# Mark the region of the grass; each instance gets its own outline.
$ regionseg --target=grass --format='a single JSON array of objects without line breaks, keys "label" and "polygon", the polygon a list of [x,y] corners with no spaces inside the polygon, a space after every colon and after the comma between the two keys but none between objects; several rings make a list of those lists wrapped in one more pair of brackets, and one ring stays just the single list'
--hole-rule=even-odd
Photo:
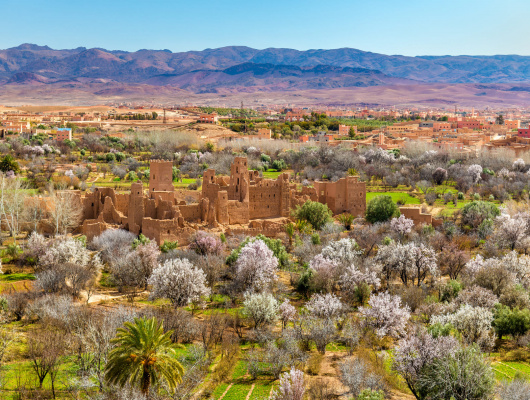
[{"label": "grass", "polygon": [[219,399],[225,391],[229,385],[228,383],[222,383],[216,387],[212,394],[212,398],[215,399]]},{"label": "grass", "polygon": [[367,202],[380,195],[386,195],[390,196],[395,203],[401,200],[403,204],[421,204],[420,199],[414,197],[407,193],[403,192],[366,192],[366,200]]},{"label": "grass", "polygon": [[261,383],[256,383],[252,393],[250,397],[251,400],[261,400],[268,399],[269,397],[270,392],[274,385],[273,382],[267,382],[263,383],[259,382]]},{"label": "grass", "polygon": [[232,386],[223,398],[223,400],[244,400],[248,394],[251,388],[251,384],[249,384],[237,383]]},{"label": "grass", "polygon": [[502,362],[493,362],[492,367],[495,373],[496,379],[499,380],[513,379],[518,372],[524,375],[528,378],[530,378],[530,364],[522,362],[516,362],[504,361]]},{"label": "grass", "polygon": [[[24,385],[34,387],[38,387],[38,381],[37,376],[31,366],[31,361],[22,361],[3,365],[1,369],[3,377],[3,390],[15,390],[17,387],[19,382]],[[77,367],[73,361],[72,362],[73,357],[64,357],[60,366],[59,371],[55,383],[56,390],[60,391],[65,389],[65,384],[71,377],[76,375]],[[47,390],[51,390],[51,381],[48,375],[43,382],[43,389]],[[6,398],[3,393],[0,398]]]},{"label": "grass", "polygon": [[247,370],[247,362],[242,360],[240,360],[236,365],[233,372],[232,376],[232,380],[237,380],[242,378],[246,374]]},{"label": "grass", "polygon": [[280,175],[283,173],[288,173],[293,171],[284,170],[286,171],[279,171],[271,169],[268,170],[263,172],[263,178],[270,179],[275,179]]},{"label": "grass", "polygon": [[34,280],[36,279],[34,275],[30,273],[11,273],[13,274],[8,274],[0,275],[0,281],[7,282],[13,282],[25,280]]}]

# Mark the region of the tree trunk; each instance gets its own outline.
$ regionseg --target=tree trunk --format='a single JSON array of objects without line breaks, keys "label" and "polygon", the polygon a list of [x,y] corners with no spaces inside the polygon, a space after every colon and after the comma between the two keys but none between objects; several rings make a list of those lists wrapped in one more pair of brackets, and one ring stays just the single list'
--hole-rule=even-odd
[{"label": "tree trunk", "polygon": [[141,391],[144,395],[148,397],[151,380],[150,374],[146,367],[144,366],[143,374],[142,379]]}]

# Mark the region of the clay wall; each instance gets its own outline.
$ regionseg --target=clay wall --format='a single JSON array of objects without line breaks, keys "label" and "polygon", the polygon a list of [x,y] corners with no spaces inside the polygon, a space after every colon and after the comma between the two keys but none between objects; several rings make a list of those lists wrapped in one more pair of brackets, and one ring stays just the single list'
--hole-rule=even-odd
[{"label": "clay wall", "polygon": [[196,221],[201,219],[201,209],[200,204],[192,204],[190,205],[180,205],[179,208],[181,216],[187,221]]},{"label": "clay wall", "polygon": [[173,165],[171,161],[154,161],[154,160],[150,162],[150,172],[149,189],[149,193],[160,191],[174,191],[174,188],[172,180],[172,169]]},{"label": "clay wall", "polygon": [[228,210],[229,224],[248,224],[250,219],[249,214],[249,210],[248,203],[244,203],[234,200],[228,200]]},{"label": "clay wall", "polygon": [[366,210],[366,188],[364,182],[358,182],[357,177],[340,178],[337,182],[315,182],[315,189],[317,193],[318,201],[328,205],[334,214],[348,213],[359,216],[363,215]]},{"label": "clay wall", "polygon": [[434,228],[440,225],[444,222],[439,219],[433,218],[431,214],[426,213],[422,213],[420,208],[416,207],[400,207],[400,211],[402,215],[409,219],[413,220],[415,225],[419,225],[423,224],[432,225]]}]

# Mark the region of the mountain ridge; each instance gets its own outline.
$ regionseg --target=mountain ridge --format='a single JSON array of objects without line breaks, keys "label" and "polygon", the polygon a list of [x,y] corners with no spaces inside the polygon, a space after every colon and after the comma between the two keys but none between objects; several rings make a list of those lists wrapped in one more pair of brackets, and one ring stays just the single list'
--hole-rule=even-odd
[{"label": "mountain ridge", "polygon": [[285,48],[268,48],[260,50],[245,46],[228,46],[197,51],[190,51],[173,53],[167,50],[153,50],[143,49],[133,52],[80,47],[73,49],[54,50],[49,47],[26,43],[0,51],[0,78],[10,78],[16,72],[30,72],[49,78],[70,78],[87,77],[112,79],[118,82],[140,83],[156,75],[166,73],[183,74],[198,70],[223,70],[243,63],[286,65],[301,67],[315,67],[321,65],[336,67],[346,67],[376,70],[391,77],[427,82],[452,83],[493,83],[530,82],[530,56],[509,55],[477,56],[462,55],[458,56],[417,56],[387,55],[350,48],[298,50]]}]

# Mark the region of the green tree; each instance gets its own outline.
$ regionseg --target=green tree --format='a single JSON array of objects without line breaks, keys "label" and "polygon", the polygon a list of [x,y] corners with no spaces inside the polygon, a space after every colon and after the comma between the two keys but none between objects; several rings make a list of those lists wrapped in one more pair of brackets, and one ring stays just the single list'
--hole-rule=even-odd
[{"label": "green tree", "polygon": [[499,337],[506,335],[510,335],[513,337],[523,336],[530,328],[530,310],[526,309],[521,310],[518,308],[511,309],[507,306],[498,304],[496,308],[494,315],[493,325]]},{"label": "green tree", "polygon": [[310,223],[315,230],[320,230],[323,226],[332,221],[332,212],[327,205],[319,202],[315,202],[308,200],[301,206],[297,206],[296,211],[295,209],[294,214],[299,220],[304,220]]},{"label": "green tree", "polygon": [[172,179],[173,181],[177,181],[182,180],[181,173],[181,172],[177,167],[173,166],[172,169]]},{"label": "green tree", "polygon": [[455,399],[456,400],[470,400],[489,399],[492,395],[495,382],[494,375],[491,368],[477,347],[473,346],[459,349],[453,354],[449,354],[444,357],[438,358],[423,368],[419,377],[419,382],[418,389],[424,399],[437,400]]},{"label": "green tree", "polygon": [[106,156],[106,161],[109,163],[114,162],[116,158],[114,154],[115,153],[107,153]]},{"label": "green tree", "polygon": [[0,165],[0,171],[5,172],[7,172],[11,170],[15,172],[16,174],[20,170],[18,162],[14,159],[12,155],[8,154],[1,158]]},{"label": "green tree", "polygon": [[500,215],[500,211],[498,207],[494,204],[489,202],[479,201],[473,201],[466,204],[461,210],[461,224],[464,226],[468,225],[475,229],[479,227],[484,221],[493,221],[494,218]]},{"label": "green tree", "polygon": [[381,195],[376,197],[369,201],[367,205],[366,214],[366,220],[371,223],[384,222],[394,217],[399,217],[400,214],[398,206],[394,203],[391,197],[387,195]]},{"label": "green tree", "polygon": [[496,118],[496,124],[499,125],[504,125],[504,118],[502,114],[499,114]]},{"label": "green tree", "polygon": [[147,395],[151,386],[158,384],[161,380],[165,381],[171,390],[175,389],[177,384],[181,382],[184,369],[177,359],[175,347],[171,340],[172,331],[164,332],[163,325],[154,318],[149,319],[143,318],[135,318],[134,323],[126,322],[123,328],[118,328],[116,337],[112,341],[116,346],[109,354],[109,360],[105,368],[105,377],[108,383],[123,387],[128,383],[139,388],[143,394]]}]

